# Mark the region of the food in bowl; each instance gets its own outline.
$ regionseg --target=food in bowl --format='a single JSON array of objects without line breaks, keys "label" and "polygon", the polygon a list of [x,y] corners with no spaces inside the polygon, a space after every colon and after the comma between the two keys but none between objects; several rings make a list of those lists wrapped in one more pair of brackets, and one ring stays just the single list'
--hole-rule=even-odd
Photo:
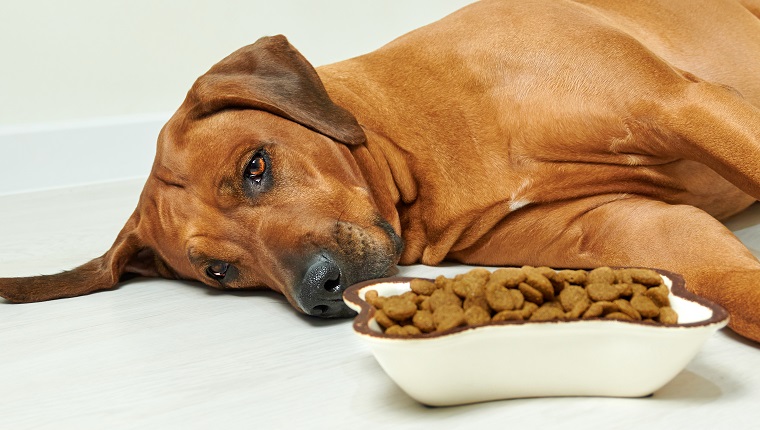
[{"label": "food in bowl", "polygon": [[662,278],[655,270],[634,268],[616,269],[601,267],[591,270],[554,270],[550,268],[525,266],[521,268],[501,268],[492,272],[481,267],[451,278],[440,276],[433,281],[424,279],[411,279],[410,285],[411,290],[399,295],[381,296],[374,290],[367,291],[364,299],[376,309],[375,319],[385,334],[393,336],[412,336],[435,332],[442,332],[463,326],[476,326],[505,321],[536,321],[569,320],[600,318],[658,324],[678,324],[678,315],[670,306],[669,291]]}]

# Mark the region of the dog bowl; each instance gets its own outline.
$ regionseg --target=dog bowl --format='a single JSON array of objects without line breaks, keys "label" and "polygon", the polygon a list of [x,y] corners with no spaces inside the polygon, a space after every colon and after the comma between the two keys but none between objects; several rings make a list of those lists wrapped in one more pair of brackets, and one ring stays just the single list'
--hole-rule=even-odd
[{"label": "dog bowl", "polygon": [[676,274],[658,270],[671,292],[671,307],[679,314],[679,323],[675,325],[658,325],[624,321],[606,320],[553,321],[543,322],[509,321],[474,327],[460,327],[447,332],[426,334],[408,339],[384,335],[374,318],[375,309],[363,299],[368,290],[377,290],[380,296],[390,296],[410,291],[410,278],[388,278],[364,282],[351,287],[343,294],[346,304],[359,313],[353,324],[354,331],[366,342],[380,365],[393,381],[411,397],[426,405],[439,406],[462,404],[501,399],[558,396],[585,396],[640,397],[650,395],[676,376],[693,358],[710,335],[727,324],[728,312],[720,306],[686,291],[683,278]]}]

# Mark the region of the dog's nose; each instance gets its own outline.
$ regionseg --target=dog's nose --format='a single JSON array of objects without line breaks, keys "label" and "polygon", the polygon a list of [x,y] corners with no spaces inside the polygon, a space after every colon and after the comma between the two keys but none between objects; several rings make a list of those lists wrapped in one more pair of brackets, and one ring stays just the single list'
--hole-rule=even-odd
[{"label": "dog's nose", "polygon": [[346,306],[342,299],[342,293],[348,286],[345,278],[336,262],[326,255],[318,255],[309,265],[301,282],[299,289],[296,293],[296,299],[303,311],[309,315],[327,318],[349,317],[356,313]]}]

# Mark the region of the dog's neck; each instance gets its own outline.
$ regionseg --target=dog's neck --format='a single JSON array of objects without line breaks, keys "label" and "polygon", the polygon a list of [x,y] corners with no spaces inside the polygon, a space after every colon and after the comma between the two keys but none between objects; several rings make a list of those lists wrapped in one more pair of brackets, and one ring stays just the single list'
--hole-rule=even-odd
[{"label": "dog's neck", "polygon": [[351,153],[358,164],[370,188],[380,212],[399,233],[402,229],[399,212],[400,206],[412,204],[417,199],[417,184],[410,170],[402,150],[386,137],[379,133],[363,126],[367,139],[366,145],[351,147]]},{"label": "dog's neck", "polygon": [[[384,110],[388,104],[381,92],[375,93],[370,89],[349,78],[352,74],[343,72],[342,67],[345,63],[337,63],[319,68],[317,70],[331,98],[338,104],[353,113],[365,113],[357,118],[367,138],[366,144],[349,146],[350,153],[358,165],[369,187],[381,215],[391,224],[398,234],[406,237],[410,231],[409,218],[405,214],[417,199],[419,180],[413,176],[409,163],[410,157],[382,125],[395,122],[391,120],[375,121],[393,113]],[[407,247],[412,246],[412,241],[405,237]],[[374,116],[366,114],[375,110]]]},{"label": "dog's neck", "polygon": [[[458,160],[461,155],[448,146],[446,142],[458,142],[472,140],[466,119],[460,109],[444,109],[436,113],[446,118],[409,117],[401,112],[417,112],[419,103],[430,103],[447,106],[446,96],[436,93],[420,95],[416,98],[404,97],[408,90],[402,87],[390,91],[388,82],[378,83],[374,81],[371,67],[360,58],[317,68],[329,96],[339,105],[355,115],[367,138],[366,144],[349,146],[351,154],[361,170],[370,188],[380,213],[404,239],[405,247],[400,264],[410,264],[420,261],[426,264],[439,264],[452,248],[465,242],[472,243],[481,236],[483,228],[470,228],[472,223],[478,224],[478,213],[494,209],[509,211],[508,205],[493,205],[493,199],[473,202],[478,207],[459,203],[470,198],[466,185],[468,172]],[[445,135],[435,124],[441,122],[450,124]],[[358,75],[366,79],[356,80],[350,77]],[[485,171],[483,175],[497,177]],[[447,160],[443,163],[439,162],[442,156]],[[406,82],[407,88],[415,85]],[[473,212],[463,217],[465,211]]]},{"label": "dog's neck", "polygon": [[[386,90],[387,85],[374,85],[369,68],[365,69],[362,61],[350,60],[322,67],[317,70],[330,96],[336,103],[354,114],[367,136],[366,144],[349,146],[351,154],[361,170],[370,188],[380,213],[404,239],[405,247],[400,263],[409,264],[419,261],[429,264],[439,264],[468,227],[458,217],[461,207],[455,203],[463,199],[464,188],[449,186],[459,181],[464,172],[442,172],[439,167],[424,168],[418,164],[427,162],[427,153],[433,158],[435,152],[446,152],[445,141],[452,140],[450,136],[441,136],[436,132],[430,132],[427,118],[402,116],[400,112],[417,110],[413,105],[402,109],[396,105],[410,102],[397,94]],[[350,79],[358,73],[367,80]],[[343,69],[348,67],[351,73]]]}]

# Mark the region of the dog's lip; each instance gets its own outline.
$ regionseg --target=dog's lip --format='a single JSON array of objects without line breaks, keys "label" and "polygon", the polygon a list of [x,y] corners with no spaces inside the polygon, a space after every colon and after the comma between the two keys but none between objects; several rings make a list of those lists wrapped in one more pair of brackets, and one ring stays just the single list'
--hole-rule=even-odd
[{"label": "dog's lip", "polygon": [[353,317],[357,314],[348,306],[343,298],[341,292],[341,297],[336,299],[331,299],[322,301],[323,311],[335,310],[334,306],[338,305],[341,309],[334,313],[325,315],[325,312],[321,312],[317,314],[311,313],[302,308],[298,308],[304,313],[312,317],[325,318],[329,319],[332,318],[346,318]]}]

